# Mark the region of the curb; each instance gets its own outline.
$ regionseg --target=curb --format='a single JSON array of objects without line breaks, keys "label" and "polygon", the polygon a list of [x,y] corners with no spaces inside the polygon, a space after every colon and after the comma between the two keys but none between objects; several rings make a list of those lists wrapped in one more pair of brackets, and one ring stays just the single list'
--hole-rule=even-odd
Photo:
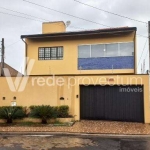
[{"label": "curb", "polygon": [[81,133],[65,132],[0,132],[0,136],[34,136],[32,135],[37,136],[44,136],[42,137],[50,135],[51,136],[69,136],[67,135],[72,136],[86,136],[84,137],[88,136],[88,137],[90,136],[95,137],[93,136],[97,137],[110,138],[150,138],[150,135],[145,135],[139,134],[135,135],[131,134],[133,135],[116,134],[105,134],[89,133]]}]

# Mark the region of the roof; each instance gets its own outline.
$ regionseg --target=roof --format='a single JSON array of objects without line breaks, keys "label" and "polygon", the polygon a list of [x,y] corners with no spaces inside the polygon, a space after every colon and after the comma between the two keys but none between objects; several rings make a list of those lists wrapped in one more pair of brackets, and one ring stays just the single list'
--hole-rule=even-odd
[{"label": "roof", "polygon": [[[19,72],[20,76],[24,76],[22,74],[15,69],[8,65],[9,64],[4,63],[4,68],[7,68],[9,70],[11,77],[16,77],[18,74]],[[1,66],[1,61],[0,63],[0,68]],[[1,69],[0,71],[1,73]]]},{"label": "roof", "polygon": [[117,28],[107,28],[103,29],[87,30],[80,31],[68,32],[61,32],[57,33],[41,34],[25,35],[21,35],[21,38],[39,38],[54,37],[61,37],[74,36],[89,35],[104,34],[104,35],[108,34],[117,33],[132,32],[137,30],[137,28],[135,27],[119,27]]}]

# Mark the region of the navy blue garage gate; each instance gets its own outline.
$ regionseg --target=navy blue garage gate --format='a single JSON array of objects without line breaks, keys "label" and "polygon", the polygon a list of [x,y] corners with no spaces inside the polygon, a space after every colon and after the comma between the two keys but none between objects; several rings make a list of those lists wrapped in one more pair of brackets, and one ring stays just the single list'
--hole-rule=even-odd
[{"label": "navy blue garage gate", "polygon": [[[108,120],[117,121],[138,122],[144,122],[144,113],[143,94],[143,86],[115,86],[98,86],[100,85],[94,86],[95,85],[85,86],[81,85],[80,88],[80,118],[82,119],[95,120]],[[128,89],[127,91],[121,90],[123,89]],[[139,89],[137,90],[139,91],[134,91],[134,89]]]}]

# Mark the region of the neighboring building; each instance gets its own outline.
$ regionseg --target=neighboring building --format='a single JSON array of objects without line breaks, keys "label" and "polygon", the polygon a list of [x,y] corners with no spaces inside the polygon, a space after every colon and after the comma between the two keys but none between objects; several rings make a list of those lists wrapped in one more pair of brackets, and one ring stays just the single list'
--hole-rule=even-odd
[{"label": "neighboring building", "polygon": [[[11,77],[16,77],[19,73],[19,76],[24,76],[16,70],[10,66],[8,64],[4,63],[4,68],[7,68],[9,71]],[[2,65],[0,61],[0,67]],[[0,69],[0,71],[1,71],[1,70]]]},{"label": "neighboring building", "polygon": [[[23,92],[16,92],[15,94],[17,105],[29,106],[32,105],[42,105],[42,104],[55,106],[64,105],[69,105],[71,114],[74,115],[76,120],[84,119],[99,120],[131,121],[136,122],[150,123],[149,98],[149,90],[148,75],[137,75],[137,68],[136,34],[136,27],[126,27],[94,30],[73,32],[66,32],[66,28],[64,22],[51,22],[49,23],[43,23],[43,33],[34,35],[22,35],[21,38],[25,39],[26,51],[26,57],[36,60],[31,71],[30,65],[27,65],[27,69],[26,73],[29,77],[26,87]],[[2,101],[2,105],[10,105],[11,100]],[[13,91],[8,95],[13,98]]]}]

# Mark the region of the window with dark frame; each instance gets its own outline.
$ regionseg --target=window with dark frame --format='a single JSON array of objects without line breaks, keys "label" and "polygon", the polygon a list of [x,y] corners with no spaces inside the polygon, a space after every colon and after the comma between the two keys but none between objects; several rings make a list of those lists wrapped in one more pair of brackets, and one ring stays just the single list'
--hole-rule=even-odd
[{"label": "window with dark frame", "polygon": [[39,53],[38,58],[40,60],[62,60],[63,58],[63,47],[41,47],[40,49],[39,47],[38,55]]},{"label": "window with dark frame", "polygon": [[79,45],[78,48],[78,58],[89,58],[106,57],[111,57],[128,56],[134,56],[134,42],[123,42],[125,43],[120,43],[104,44],[99,44],[83,45]]}]

